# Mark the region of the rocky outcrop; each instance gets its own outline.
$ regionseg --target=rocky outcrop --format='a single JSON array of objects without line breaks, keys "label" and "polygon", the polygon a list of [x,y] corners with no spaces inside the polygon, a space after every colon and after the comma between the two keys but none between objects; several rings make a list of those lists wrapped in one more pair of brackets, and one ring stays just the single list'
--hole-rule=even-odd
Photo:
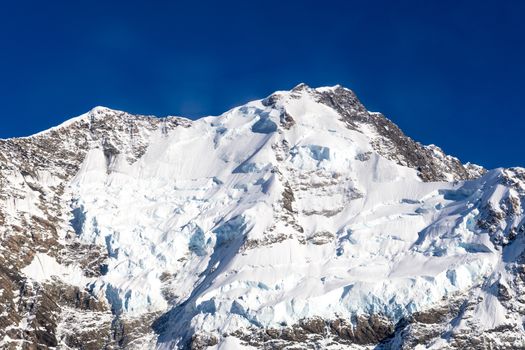
[{"label": "rocky outcrop", "polygon": [[351,320],[341,319],[327,320],[320,317],[307,318],[301,320],[296,324],[279,328],[256,328],[237,331],[230,335],[241,339],[245,344],[258,348],[281,349],[286,349],[295,347],[300,348],[315,349],[329,343],[345,345],[355,344],[360,345],[372,345],[380,343],[388,339],[394,335],[394,326],[391,321],[379,315],[364,316],[360,315]]}]

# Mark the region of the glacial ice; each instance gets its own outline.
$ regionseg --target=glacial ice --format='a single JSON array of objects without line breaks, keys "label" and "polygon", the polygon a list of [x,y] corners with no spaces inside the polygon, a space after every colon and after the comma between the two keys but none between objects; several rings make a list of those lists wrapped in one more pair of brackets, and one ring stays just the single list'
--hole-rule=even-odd
[{"label": "glacial ice", "polygon": [[273,133],[273,132],[277,131],[277,127],[276,123],[271,120],[268,116],[263,117],[262,115],[261,118],[252,126],[251,130],[256,133],[267,134]]}]

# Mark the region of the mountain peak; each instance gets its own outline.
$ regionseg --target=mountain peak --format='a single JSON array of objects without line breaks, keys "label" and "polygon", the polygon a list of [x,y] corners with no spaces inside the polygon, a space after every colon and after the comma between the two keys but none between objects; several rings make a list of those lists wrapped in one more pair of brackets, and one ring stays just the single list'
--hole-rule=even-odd
[{"label": "mountain peak", "polygon": [[[288,92],[277,92],[262,100],[262,105],[277,111],[280,116],[280,123],[282,127],[288,128],[296,122],[305,123],[317,128],[323,128],[330,124],[334,130],[349,129],[362,133],[368,136],[375,151],[384,157],[395,161],[401,165],[416,169],[423,181],[447,181],[453,179],[459,180],[478,177],[485,171],[482,167],[464,166],[457,158],[445,155],[440,149],[434,146],[424,146],[404,134],[397,125],[380,113],[368,111],[353,91],[340,85],[329,87],[312,88],[303,83]],[[334,125],[333,121],[338,121]]]},{"label": "mountain peak", "polygon": [[301,82],[293,88],[292,89],[291,91],[293,92],[296,91],[304,91],[302,90],[312,89],[305,83]]},{"label": "mountain peak", "polygon": [[501,344],[515,344],[523,339],[521,295],[525,293],[520,264],[524,261],[525,219],[525,173],[521,168],[490,171],[452,158],[435,145],[424,146],[409,138],[391,121],[379,113],[369,113],[352,91],[340,86],[311,88],[303,84],[289,91],[281,91],[215,116],[194,120],[138,116],[100,106],[38,137],[0,141],[0,236],[5,273],[0,274],[0,348],[30,341],[53,348],[88,344],[92,347],[172,349],[301,347],[343,349],[352,346],[359,350],[379,346],[416,348],[422,338],[440,348],[470,348],[480,344],[480,329]]},{"label": "mountain peak", "polygon": [[[446,155],[436,146],[424,146],[408,137],[391,121],[381,114],[369,112],[359,100],[353,91],[340,85],[312,88],[302,82],[290,91],[277,91],[259,102],[254,101],[232,110],[239,111],[240,120],[231,126],[235,129],[244,123],[252,123],[251,130],[257,133],[271,133],[280,128],[281,132],[297,128],[293,126],[298,123],[314,128],[335,130],[348,129],[367,135],[374,150],[383,157],[394,160],[399,164],[417,170],[423,181],[435,181],[467,179],[480,176],[485,170],[478,167],[462,165],[458,159]],[[179,125],[189,126],[193,123],[200,122],[177,117],[158,118],[150,116],[135,115],[101,106],[96,106],[87,113],[32,136],[39,137],[55,132],[74,129],[84,133],[89,140],[97,140],[106,144],[115,138],[122,139],[121,134],[110,131],[122,130],[133,135],[135,131],[146,130],[150,133],[159,128],[166,130]],[[146,138],[140,142],[142,151],[146,146]],[[262,108],[254,108],[254,103],[260,103]],[[136,158],[129,158],[130,162]]]},{"label": "mountain peak", "polygon": [[29,136],[27,137],[38,137],[43,136],[50,133],[50,132],[57,131],[70,127],[81,122],[87,123],[94,120],[106,118],[115,115],[119,113],[124,114],[124,112],[116,110],[111,109],[107,107],[101,106],[96,106],[87,112],[75,117],[69,119],[56,126],[50,128]]},{"label": "mountain peak", "polygon": [[351,90],[339,84],[338,84],[331,86],[322,86],[314,88],[311,87],[305,83],[300,83],[290,90],[290,92],[304,92],[302,91],[311,92],[339,92],[344,91],[351,92]]}]

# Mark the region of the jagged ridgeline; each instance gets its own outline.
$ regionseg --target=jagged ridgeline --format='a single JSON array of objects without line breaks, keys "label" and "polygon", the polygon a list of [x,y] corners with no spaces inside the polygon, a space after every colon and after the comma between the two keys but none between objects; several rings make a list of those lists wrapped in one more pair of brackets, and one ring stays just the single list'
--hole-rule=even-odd
[{"label": "jagged ridgeline", "polygon": [[290,91],[283,91],[233,109],[221,115],[193,120],[177,117],[160,118],[135,115],[100,107],[54,128],[29,137],[0,140],[0,349],[295,349],[524,349],[525,282],[524,226],[525,170],[520,168],[486,170],[444,154],[438,147],[418,144],[380,113],[368,112],[352,91],[339,86],[314,89],[302,84]]}]

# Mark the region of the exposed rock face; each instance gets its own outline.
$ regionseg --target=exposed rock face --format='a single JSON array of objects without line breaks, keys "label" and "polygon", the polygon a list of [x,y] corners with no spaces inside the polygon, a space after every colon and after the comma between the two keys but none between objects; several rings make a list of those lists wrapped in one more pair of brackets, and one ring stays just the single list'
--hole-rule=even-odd
[{"label": "exposed rock face", "polygon": [[418,344],[437,349],[524,348],[525,287],[525,169],[519,168],[487,170],[444,154],[437,146],[421,146],[381,114],[367,111],[353,92],[340,86],[314,89],[302,84],[288,92],[278,92],[215,117],[196,120],[138,116],[99,107],[60,126],[30,137],[0,140],[0,347],[7,349],[125,349],[166,348],[201,349],[212,347],[283,349],[414,349]]},{"label": "exposed rock face", "polygon": [[265,328],[267,329],[254,328],[245,333],[238,331],[232,335],[239,338],[247,345],[262,348],[282,349],[295,346],[298,348],[305,347],[314,349],[322,347],[329,343],[338,344],[342,346],[355,345],[361,345],[365,346],[376,345],[391,338],[394,334],[394,326],[390,320],[378,315],[373,315],[369,316],[358,316],[351,320],[342,319],[326,320],[318,317],[303,319],[294,325],[280,328]]}]

